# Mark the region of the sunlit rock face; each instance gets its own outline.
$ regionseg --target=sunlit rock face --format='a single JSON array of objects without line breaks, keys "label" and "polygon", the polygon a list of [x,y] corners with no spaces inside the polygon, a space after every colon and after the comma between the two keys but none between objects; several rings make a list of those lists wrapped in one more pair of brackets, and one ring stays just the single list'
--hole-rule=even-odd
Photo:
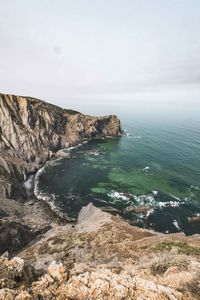
[{"label": "sunlit rock face", "polygon": [[117,136],[121,135],[121,128],[119,119],[113,115],[102,117],[97,117],[87,116],[75,111],[64,109],[34,98],[0,94],[0,178],[2,183],[0,189],[0,196],[4,197],[23,197],[23,190],[16,185],[23,180],[27,173],[33,172],[55,153],[59,150],[82,142],[91,139],[103,138],[107,136]]}]

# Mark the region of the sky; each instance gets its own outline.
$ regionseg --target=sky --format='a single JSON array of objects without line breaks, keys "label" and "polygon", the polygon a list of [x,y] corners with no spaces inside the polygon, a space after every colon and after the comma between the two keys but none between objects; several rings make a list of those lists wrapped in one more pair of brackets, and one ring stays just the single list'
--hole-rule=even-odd
[{"label": "sky", "polygon": [[37,97],[64,107],[70,107],[88,113],[110,113],[114,111],[127,110],[133,107],[139,107],[147,111],[162,107],[163,111],[170,105],[187,109],[194,107],[200,110],[200,0],[67,0],[0,0],[0,74],[1,92],[22,95]]}]

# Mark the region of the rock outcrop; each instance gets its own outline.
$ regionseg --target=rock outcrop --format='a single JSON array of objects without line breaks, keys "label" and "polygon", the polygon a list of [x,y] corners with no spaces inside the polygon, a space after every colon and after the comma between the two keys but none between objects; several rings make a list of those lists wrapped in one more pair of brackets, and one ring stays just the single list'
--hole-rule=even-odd
[{"label": "rock outcrop", "polygon": [[23,189],[19,183],[23,181],[28,173],[33,172],[55,153],[59,150],[82,142],[91,139],[103,138],[107,136],[119,136],[121,133],[120,121],[117,117],[113,115],[102,117],[97,117],[87,116],[75,111],[64,109],[34,98],[0,94],[0,186],[0,197],[7,198],[25,198]]},{"label": "rock outcrop", "polygon": [[81,210],[78,225],[55,226],[49,231],[37,242],[18,253],[18,257],[10,260],[4,256],[0,258],[0,299],[27,299],[64,300],[69,299],[86,300],[120,300],[124,299],[131,300],[139,300],[143,299],[154,300],[186,300],[199,299],[200,295],[199,271],[200,265],[200,237],[186,237],[182,234],[172,234],[166,235],[138,228],[130,225],[119,217],[103,212],[91,204]]}]

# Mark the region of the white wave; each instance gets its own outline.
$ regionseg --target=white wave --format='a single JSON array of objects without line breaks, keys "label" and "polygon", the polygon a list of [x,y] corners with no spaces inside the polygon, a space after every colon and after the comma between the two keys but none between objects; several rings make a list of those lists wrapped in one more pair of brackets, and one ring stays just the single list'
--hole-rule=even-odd
[{"label": "white wave", "polygon": [[158,206],[161,208],[166,207],[179,207],[180,206],[180,202],[176,201],[170,201],[168,202],[158,202]]},{"label": "white wave", "polygon": [[181,229],[176,219],[174,219],[173,222],[172,222],[175,227],[179,230],[181,230]]},{"label": "white wave", "polygon": [[178,197],[174,195],[171,195],[175,200],[180,201],[182,200]]},{"label": "white wave", "polygon": [[139,205],[156,205],[157,202],[156,201],[153,195],[153,193],[145,195],[136,195],[128,193],[124,193],[115,191],[112,191],[107,194],[107,195],[112,198],[116,200],[129,201],[134,201]]},{"label": "white wave", "polygon": [[40,176],[45,170],[46,165],[43,166],[43,167],[38,170],[35,176],[34,181],[34,192],[35,196],[39,199],[47,201],[45,200],[47,199],[42,199],[45,198],[44,194],[41,193],[39,189],[39,178]]},{"label": "white wave", "polygon": [[70,148],[65,148],[65,151],[70,151],[74,149],[78,148],[84,144],[88,143],[88,141],[82,141],[84,142],[77,144],[79,145],[68,147]]},{"label": "white wave", "polygon": [[146,195],[134,196],[134,200],[136,201],[138,205],[156,205],[156,201],[152,194],[148,194]]},{"label": "white wave", "polygon": [[44,172],[46,166],[44,165],[43,167],[38,170],[35,176],[35,180],[34,180],[35,182],[34,193],[36,188],[37,189],[39,179],[40,175]]},{"label": "white wave", "polygon": [[153,214],[155,210],[153,209],[155,208],[152,208],[147,212],[146,217],[148,217],[152,214]]},{"label": "white wave", "polygon": [[116,191],[112,191],[107,194],[107,195],[112,198],[125,201],[131,200],[129,198],[122,193]]},{"label": "white wave", "polygon": [[124,130],[124,136],[130,136],[130,133],[126,130]]},{"label": "white wave", "polygon": [[152,193],[155,197],[156,196],[158,195],[158,191],[157,190],[153,190]]},{"label": "white wave", "polygon": [[52,211],[62,218],[66,218],[67,216],[59,210],[59,209],[54,203],[54,202],[56,199],[56,194],[49,194],[49,195],[43,192],[39,191],[38,187],[35,187],[34,192],[35,196],[36,194],[37,199],[44,201],[48,204]]},{"label": "white wave", "polygon": [[115,200],[111,202],[119,201],[121,200],[122,201],[134,203],[134,205],[136,204],[140,206],[151,206],[151,208],[147,213],[147,217],[154,212],[154,209],[159,207],[160,209],[169,207],[173,208],[178,207],[180,206],[182,202],[180,199],[176,197],[176,201],[169,201],[165,202],[159,201],[159,202],[153,197],[156,196],[158,193],[159,192],[154,190],[149,194],[139,195],[135,195],[128,193],[123,193],[115,191],[112,191],[107,194],[107,195],[113,199]]},{"label": "white wave", "polygon": [[[149,204],[154,204],[155,202],[155,200],[153,196],[151,195],[145,195],[145,196],[144,200]],[[139,199],[140,201],[140,196],[138,197]]]},{"label": "white wave", "polygon": [[[57,198],[57,196],[55,193],[49,194],[48,194],[44,192],[40,191],[39,186],[39,178],[40,176],[45,170],[46,165],[37,171],[37,172],[35,176],[34,185],[34,193],[37,198],[38,199],[44,201],[48,204],[52,211],[62,218],[68,219],[68,218],[67,214],[65,214],[54,204]],[[70,218],[70,221],[75,221],[75,219],[74,218]]]},{"label": "white wave", "polygon": [[142,169],[142,170],[146,172],[147,172],[151,169],[149,168],[151,167],[147,166]]},{"label": "white wave", "polygon": [[191,201],[190,197],[186,197],[182,200],[184,200],[184,202],[190,202]]},{"label": "white wave", "polygon": [[192,185],[191,184],[190,189],[198,191],[200,188],[197,186]]},{"label": "white wave", "polygon": [[137,217],[140,219],[143,219],[144,217],[145,216],[141,213],[137,213]]},{"label": "white wave", "polygon": [[30,191],[33,187],[34,183],[34,175],[30,175],[26,181],[25,180],[23,184],[26,189],[26,190]]}]

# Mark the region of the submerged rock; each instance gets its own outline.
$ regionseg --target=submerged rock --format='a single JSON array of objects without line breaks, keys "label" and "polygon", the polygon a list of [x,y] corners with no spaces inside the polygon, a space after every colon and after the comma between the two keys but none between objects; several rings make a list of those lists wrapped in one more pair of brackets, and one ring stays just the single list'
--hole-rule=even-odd
[{"label": "submerged rock", "polygon": [[200,223],[200,216],[195,216],[191,217],[188,217],[188,222],[191,223]]},{"label": "submerged rock", "polygon": [[132,212],[137,213],[141,213],[145,215],[153,208],[153,206],[147,205],[143,205],[139,206],[131,205],[132,206],[128,206],[125,208],[125,212],[128,213]]}]

